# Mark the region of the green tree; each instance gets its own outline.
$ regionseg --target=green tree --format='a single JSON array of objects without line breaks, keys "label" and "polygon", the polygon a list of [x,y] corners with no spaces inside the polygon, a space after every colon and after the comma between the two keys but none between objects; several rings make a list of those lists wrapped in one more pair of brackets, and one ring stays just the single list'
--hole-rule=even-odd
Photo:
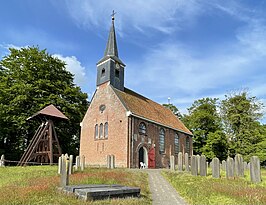
[{"label": "green tree", "polygon": [[48,54],[46,50],[41,50],[37,47],[29,47],[18,49],[10,48],[10,54],[4,57],[0,62],[0,151],[5,153],[7,159],[14,159],[18,160],[32,137],[37,126],[37,122],[27,122],[26,119],[47,105],[53,104],[59,108],[69,119],[69,121],[58,123],[56,121],[56,127],[63,152],[67,152],[72,154],[76,154],[79,141],[79,124],[86,111],[88,104],[86,94],[81,92],[80,88],[73,83],[73,75],[65,69],[65,63],[58,59]]},{"label": "green tree", "polygon": [[263,104],[258,101],[255,97],[250,97],[246,91],[242,91],[239,93],[235,93],[225,96],[225,100],[222,100],[221,105],[221,113],[224,129],[226,133],[229,140],[229,155],[233,156],[238,153],[243,155],[245,160],[249,160],[249,159],[256,151],[256,145],[262,142],[265,137],[263,133],[264,129],[259,121],[263,115],[262,110]]},{"label": "green tree", "polygon": [[188,115],[184,115],[183,121],[188,128],[193,132],[193,150],[195,154],[201,154],[202,152],[203,147],[205,146],[207,142],[207,138],[209,133],[214,133],[221,128],[220,121],[221,123],[217,110],[217,103],[218,99],[216,98],[205,98],[197,100],[196,100],[188,110],[189,114]]},{"label": "green tree", "polygon": [[170,103],[168,104],[162,104],[163,106],[171,110],[174,115],[176,115],[176,117],[179,117],[177,118],[182,119],[182,115],[176,106]]},{"label": "green tree", "polygon": [[206,142],[206,145],[201,149],[203,154],[210,160],[215,157],[219,158],[220,160],[224,160],[227,158],[228,144],[227,139],[225,133],[221,130],[217,130],[217,131],[213,133],[211,132],[208,134]]}]

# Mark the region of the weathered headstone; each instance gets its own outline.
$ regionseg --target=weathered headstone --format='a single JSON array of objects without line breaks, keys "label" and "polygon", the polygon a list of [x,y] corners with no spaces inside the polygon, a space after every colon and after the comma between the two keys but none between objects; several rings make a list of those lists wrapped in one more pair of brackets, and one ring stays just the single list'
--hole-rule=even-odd
[{"label": "weathered headstone", "polygon": [[178,155],[178,171],[183,171],[183,156],[182,152],[179,152]]},{"label": "weathered headstone", "polygon": [[200,173],[200,155],[196,155],[197,159],[198,173],[199,175]]},{"label": "weathered headstone", "polygon": [[185,153],[184,158],[185,156],[185,171],[190,171],[189,166],[189,160],[188,153]]},{"label": "weathered headstone", "polygon": [[235,157],[235,164],[234,162],[235,166],[235,176],[240,177],[244,177],[244,170],[243,157],[239,154],[238,153]]},{"label": "weathered headstone", "polygon": [[226,161],[224,160],[222,160],[222,170],[225,171],[226,169]]},{"label": "weathered headstone", "polygon": [[85,157],[86,156],[82,155],[81,160],[81,171],[84,171],[85,165]]},{"label": "weathered headstone", "polygon": [[234,178],[234,162],[233,158],[229,157],[227,158],[226,167],[226,177],[229,178]]},{"label": "weathered headstone", "polygon": [[73,172],[73,155],[70,155],[69,158],[69,174],[71,175]]},{"label": "weathered headstone", "polygon": [[4,155],[1,155],[0,164],[0,168],[1,166],[4,167],[5,166],[5,162]]},{"label": "weathered headstone", "polygon": [[220,162],[218,158],[213,158],[212,161],[212,177],[215,178],[220,178]]},{"label": "weathered headstone", "polygon": [[243,163],[244,165],[244,169],[245,171],[248,170],[248,163],[244,161]]},{"label": "weathered headstone", "polygon": [[63,187],[67,186],[69,183],[69,159],[67,155],[66,155],[61,158],[62,162],[62,170],[60,180],[60,186]]},{"label": "weathered headstone", "polygon": [[80,156],[76,156],[76,159],[75,170],[78,170],[80,167]]},{"label": "weathered headstone", "polygon": [[247,169],[250,170],[250,161],[247,165]]},{"label": "weathered headstone", "polygon": [[62,172],[62,159],[61,155],[58,159],[58,174],[61,174]]},{"label": "weathered headstone", "polygon": [[253,183],[260,183],[261,181],[261,176],[260,165],[260,161],[258,157],[256,156],[252,156],[250,160],[250,178]]},{"label": "weathered headstone", "polygon": [[170,169],[174,171],[175,169],[175,158],[172,154],[172,156],[170,156]]},{"label": "weathered headstone", "polygon": [[207,176],[207,171],[206,162],[206,158],[203,154],[201,157],[200,155],[200,176]]},{"label": "weathered headstone", "polygon": [[111,156],[109,155],[107,155],[107,168],[110,169],[111,167],[111,158],[110,160]]},{"label": "weathered headstone", "polygon": [[198,160],[196,156],[192,155],[191,158],[191,173],[193,176],[197,176],[198,174]]},{"label": "weathered headstone", "polygon": [[115,168],[115,156],[113,155],[111,155],[110,160],[110,168],[113,169]]},{"label": "weathered headstone", "polygon": [[210,165],[211,170],[212,168],[212,166],[213,164],[211,160]]}]

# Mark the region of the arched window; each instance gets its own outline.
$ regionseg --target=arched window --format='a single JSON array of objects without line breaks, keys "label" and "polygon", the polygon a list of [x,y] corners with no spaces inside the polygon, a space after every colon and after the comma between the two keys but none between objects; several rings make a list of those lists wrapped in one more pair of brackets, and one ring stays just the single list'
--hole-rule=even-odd
[{"label": "arched window", "polygon": [[99,137],[102,138],[103,138],[103,124],[101,122],[99,129]]},{"label": "arched window", "polygon": [[95,127],[95,139],[98,139],[98,124],[96,124]]},{"label": "arched window", "polygon": [[186,153],[188,153],[189,155],[190,151],[190,140],[188,136],[186,138]]},{"label": "arched window", "polygon": [[161,154],[165,152],[165,133],[164,129],[161,128],[159,132],[159,153]]},{"label": "arched window", "polygon": [[146,134],[146,126],[143,122],[139,124],[139,133],[142,134]]},{"label": "arched window", "polygon": [[108,136],[108,123],[107,121],[104,125],[104,138],[106,138],[107,140]]},{"label": "arched window", "polygon": [[175,154],[178,154],[179,152],[179,137],[177,133],[175,133],[174,143],[175,145]]}]

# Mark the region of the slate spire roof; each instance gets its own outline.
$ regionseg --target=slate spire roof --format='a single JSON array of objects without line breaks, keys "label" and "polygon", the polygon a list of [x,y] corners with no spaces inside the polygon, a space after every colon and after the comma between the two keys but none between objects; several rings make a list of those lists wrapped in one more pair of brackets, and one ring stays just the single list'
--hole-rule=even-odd
[{"label": "slate spire roof", "polygon": [[115,20],[114,15],[116,13],[113,13],[112,18],[112,23],[110,29],[107,43],[106,48],[104,53],[104,57],[96,64],[98,64],[110,58],[118,62],[124,66],[126,65],[119,59],[118,53],[118,49],[117,45],[115,29],[114,20]]},{"label": "slate spire roof", "polygon": [[109,34],[108,40],[104,54],[104,56],[114,56],[118,57],[118,52],[116,38],[114,22],[114,16],[112,16],[112,23]]}]

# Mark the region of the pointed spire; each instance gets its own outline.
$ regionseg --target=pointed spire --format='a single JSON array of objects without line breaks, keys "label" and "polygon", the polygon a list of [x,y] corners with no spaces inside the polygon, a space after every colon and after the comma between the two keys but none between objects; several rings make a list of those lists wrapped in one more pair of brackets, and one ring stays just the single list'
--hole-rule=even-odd
[{"label": "pointed spire", "polygon": [[113,12],[111,16],[112,16],[112,23],[109,34],[107,45],[104,53],[104,57],[109,56],[114,56],[118,57],[118,51],[117,47],[115,31],[114,22],[115,18],[114,17],[115,13],[113,9]]}]

